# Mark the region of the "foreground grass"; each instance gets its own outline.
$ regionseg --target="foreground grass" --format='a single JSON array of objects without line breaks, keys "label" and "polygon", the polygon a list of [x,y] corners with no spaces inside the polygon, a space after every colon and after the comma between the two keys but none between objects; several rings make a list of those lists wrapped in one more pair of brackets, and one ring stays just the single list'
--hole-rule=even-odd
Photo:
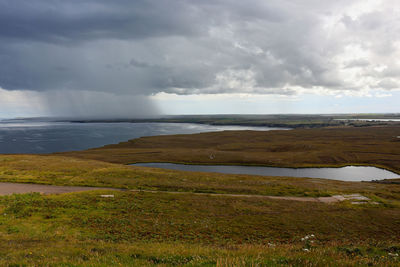
[{"label": "foreground grass", "polygon": [[144,189],[166,191],[204,192],[217,193],[252,194],[286,196],[311,196],[315,197],[339,194],[359,193],[377,200],[389,202],[395,205],[400,199],[400,185],[334,181],[335,180],[319,179],[239,175],[187,172],[150,168],[127,166],[98,161],[59,156],[19,155],[0,155],[0,182],[11,182],[85,186],[110,187],[132,189]]},{"label": "foreground grass", "polygon": [[239,245],[226,247],[180,243],[156,243],[152,242],[114,243],[98,241],[94,242],[43,242],[37,241],[32,245],[21,244],[17,241],[7,241],[11,246],[0,246],[3,252],[0,261],[0,265],[5,266],[136,266],[250,266],[398,266],[400,262],[397,256],[400,246],[386,243],[354,245],[348,245],[337,243],[321,246],[314,246],[310,251],[305,251],[305,246],[281,244],[273,245]]},{"label": "foreground grass", "polygon": [[[400,227],[400,208],[385,206],[352,206],[348,202],[332,205],[275,200],[240,199],[228,197],[212,197],[193,195],[180,195],[122,192],[94,191],[90,192],[47,196],[36,194],[15,195],[0,198],[0,252],[0,266],[11,264],[76,266],[108,266],[113,265],[148,266],[158,265],[165,266],[185,265],[192,266],[276,266],[299,265],[317,266],[336,265],[398,265]],[[115,198],[101,198],[100,194],[115,194]],[[307,240],[301,238],[311,234],[316,236]]]}]

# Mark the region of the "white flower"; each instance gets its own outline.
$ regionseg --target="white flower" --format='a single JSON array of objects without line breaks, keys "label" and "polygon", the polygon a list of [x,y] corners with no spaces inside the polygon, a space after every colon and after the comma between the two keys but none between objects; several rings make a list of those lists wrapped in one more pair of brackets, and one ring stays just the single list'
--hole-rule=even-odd
[{"label": "white flower", "polygon": [[303,238],[300,239],[303,241],[307,240],[311,238],[315,238],[315,235],[313,234],[309,235],[307,235]]}]

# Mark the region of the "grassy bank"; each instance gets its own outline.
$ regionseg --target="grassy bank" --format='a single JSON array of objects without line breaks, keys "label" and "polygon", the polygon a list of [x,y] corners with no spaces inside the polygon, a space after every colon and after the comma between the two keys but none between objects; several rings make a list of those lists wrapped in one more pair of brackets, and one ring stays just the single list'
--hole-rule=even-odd
[{"label": "grassy bank", "polygon": [[[306,265],[311,266],[372,264],[393,265],[399,264],[399,258],[395,256],[400,250],[399,238],[400,209],[391,207],[355,206],[345,202],[333,205],[275,200],[240,199],[227,197],[211,197],[192,195],[179,195],[121,192],[94,191],[90,192],[51,196],[44,196],[37,194],[18,195],[0,198],[1,215],[0,219],[1,245],[0,265],[11,264],[81,266],[105,266],[114,265],[151,266],[155,265],[166,266],[184,265],[193,266],[269,266]],[[115,198],[101,198],[99,194],[114,193]],[[301,240],[308,235],[309,239]]]}]

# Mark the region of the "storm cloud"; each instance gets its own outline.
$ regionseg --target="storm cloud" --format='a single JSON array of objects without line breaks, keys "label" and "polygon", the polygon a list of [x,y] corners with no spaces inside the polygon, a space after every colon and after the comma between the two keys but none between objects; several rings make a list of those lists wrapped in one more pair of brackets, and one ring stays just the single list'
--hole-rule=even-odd
[{"label": "storm cloud", "polygon": [[197,94],[230,94],[234,93],[288,95],[303,93],[366,92],[373,90],[397,90],[400,79],[400,46],[400,5],[398,1],[387,0],[383,1],[348,0],[328,1],[306,0],[251,0],[247,1],[227,0],[206,0],[200,1],[168,0],[51,0],[0,0],[0,87],[6,90],[25,90],[41,92],[51,98],[63,92],[72,92],[76,95],[94,92],[93,98],[102,93],[129,97],[141,95],[140,102],[146,97],[160,92],[186,95]]}]

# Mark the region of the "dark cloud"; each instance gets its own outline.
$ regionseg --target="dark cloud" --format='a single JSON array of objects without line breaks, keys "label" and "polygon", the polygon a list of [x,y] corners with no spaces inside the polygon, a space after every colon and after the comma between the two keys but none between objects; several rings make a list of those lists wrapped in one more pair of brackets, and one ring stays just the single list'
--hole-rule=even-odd
[{"label": "dark cloud", "polygon": [[347,63],[346,62],[345,68],[361,68],[366,67],[370,65],[370,62],[368,60],[364,59],[356,59],[351,61]]},{"label": "dark cloud", "polygon": [[68,1],[56,0],[52,1],[42,0],[32,1],[26,0],[6,1],[0,1],[0,37],[5,38],[45,42],[66,43],[76,44],[81,41],[97,39],[136,39],[165,36],[198,34],[201,30],[201,24],[193,25],[185,23],[196,16],[196,11],[182,1],[150,0],[137,0],[133,1],[121,0],[112,1],[102,0],[76,0]]},{"label": "dark cloud", "polygon": [[[399,54],[400,30],[398,2],[394,1],[371,3],[359,0],[320,1],[314,0],[276,0],[272,1],[252,0],[247,1],[219,0],[188,1],[184,0],[113,0],[52,0],[2,0],[0,4],[0,86],[8,90],[105,92],[120,95],[149,95],[161,92],[181,94],[245,93],[290,95],[302,91],[315,92],[319,90],[353,90],[358,91],[368,89],[394,89],[392,85],[397,84],[399,62],[392,62]],[[387,76],[391,78],[390,86],[384,80]]]}]

